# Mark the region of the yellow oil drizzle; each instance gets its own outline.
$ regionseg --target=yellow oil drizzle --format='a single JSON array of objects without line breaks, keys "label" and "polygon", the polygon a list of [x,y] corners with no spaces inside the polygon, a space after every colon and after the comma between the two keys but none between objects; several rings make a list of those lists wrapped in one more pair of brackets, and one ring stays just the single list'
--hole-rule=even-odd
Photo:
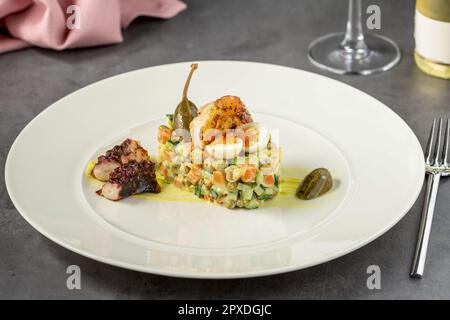
[{"label": "yellow oil drizzle", "polygon": [[[302,208],[311,208],[317,206],[309,201],[301,200],[295,196],[296,189],[302,180],[301,179],[283,175],[284,173],[305,176],[309,170],[304,168],[296,167],[290,167],[281,169],[282,175],[281,179],[280,192],[274,199],[266,201],[262,204],[262,207]],[[190,192],[181,190],[173,185],[158,179],[158,181],[161,187],[161,193],[147,193],[136,195],[133,197],[140,199],[152,201],[167,202],[176,202],[205,203],[205,200],[200,199]],[[96,160],[90,160],[85,169],[84,174],[88,181],[99,185],[101,182],[92,177],[91,172],[96,163]]]},{"label": "yellow oil drizzle", "polygon": [[96,163],[96,160],[90,160],[87,165],[84,172],[84,175],[89,178],[93,178],[91,174],[92,171]]}]

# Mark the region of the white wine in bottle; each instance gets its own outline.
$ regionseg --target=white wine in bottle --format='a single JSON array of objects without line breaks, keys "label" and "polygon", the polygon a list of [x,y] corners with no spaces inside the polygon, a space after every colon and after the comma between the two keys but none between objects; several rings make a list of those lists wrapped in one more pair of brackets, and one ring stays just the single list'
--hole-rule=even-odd
[{"label": "white wine in bottle", "polygon": [[415,60],[417,65],[421,70],[430,75],[446,79],[450,79],[450,0],[417,0],[416,4],[415,23]]}]

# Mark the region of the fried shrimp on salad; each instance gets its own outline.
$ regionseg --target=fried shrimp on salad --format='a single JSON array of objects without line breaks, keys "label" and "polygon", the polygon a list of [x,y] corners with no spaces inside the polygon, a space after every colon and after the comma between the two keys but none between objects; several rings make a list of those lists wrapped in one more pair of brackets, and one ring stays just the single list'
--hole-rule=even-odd
[{"label": "fried shrimp on salad", "polygon": [[220,98],[213,102],[209,103],[198,110],[198,115],[190,124],[190,128],[192,137],[205,140],[205,142],[209,142],[205,134],[208,130],[215,129],[224,132],[228,129],[234,129],[242,125],[253,122],[251,115],[240,98],[236,96],[227,95]]}]

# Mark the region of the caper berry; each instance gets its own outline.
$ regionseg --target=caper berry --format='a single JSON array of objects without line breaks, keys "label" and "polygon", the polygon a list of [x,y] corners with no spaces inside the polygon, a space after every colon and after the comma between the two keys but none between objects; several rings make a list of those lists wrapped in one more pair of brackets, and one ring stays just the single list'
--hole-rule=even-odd
[{"label": "caper berry", "polygon": [[189,130],[189,126],[191,121],[197,116],[198,112],[197,108],[193,102],[188,99],[187,95],[190,82],[193,72],[197,69],[198,65],[193,63],[191,66],[191,70],[185,84],[182,97],[182,101],[178,105],[174,113],[173,118],[173,123],[174,129],[182,129]]},{"label": "caper berry", "polygon": [[323,168],[318,168],[309,173],[302,182],[297,189],[296,194],[300,199],[307,200],[313,199],[318,197],[324,194],[330,190],[333,185],[333,181],[332,177],[330,173],[327,169]]}]

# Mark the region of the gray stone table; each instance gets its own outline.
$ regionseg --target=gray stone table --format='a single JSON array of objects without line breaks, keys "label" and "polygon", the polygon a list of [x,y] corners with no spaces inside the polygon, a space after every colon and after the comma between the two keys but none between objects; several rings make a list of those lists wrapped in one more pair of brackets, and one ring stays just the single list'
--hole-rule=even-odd
[{"label": "gray stone table", "polygon": [[[51,242],[28,225],[13,206],[6,191],[4,181],[4,164],[9,149],[15,138],[24,126],[46,107],[71,92],[101,79],[135,69],[172,62],[211,59],[248,60],[279,64],[325,74],[311,65],[306,57],[308,44],[318,36],[344,29],[347,1],[313,0],[258,0],[219,0],[211,1],[187,0],[189,9],[170,21],[140,17],[124,32],[125,42],[120,45],[60,52],[32,48],[0,56],[0,223],[0,298],[101,298],[221,298],[332,299],[348,298],[361,299],[379,299],[450,298],[450,181],[442,181],[433,225],[425,278],[419,281],[410,279],[408,275],[422,206],[423,192],[410,212],[391,230],[365,247],[338,259],[312,268],[275,276],[238,280],[199,280],[171,278],[129,271],[93,261],[71,252]],[[396,41],[404,52],[401,63],[391,71],[367,77],[327,75],[360,89],[387,104],[406,121],[424,146],[432,117],[450,115],[450,82],[426,76],[415,67],[413,55],[414,0],[383,1],[367,0],[364,5],[377,4],[382,8],[382,27],[380,32]],[[69,291],[66,287],[66,267],[73,263],[82,268],[82,289]],[[366,286],[366,268],[373,264],[379,265],[382,273],[382,290],[368,290]]]}]

